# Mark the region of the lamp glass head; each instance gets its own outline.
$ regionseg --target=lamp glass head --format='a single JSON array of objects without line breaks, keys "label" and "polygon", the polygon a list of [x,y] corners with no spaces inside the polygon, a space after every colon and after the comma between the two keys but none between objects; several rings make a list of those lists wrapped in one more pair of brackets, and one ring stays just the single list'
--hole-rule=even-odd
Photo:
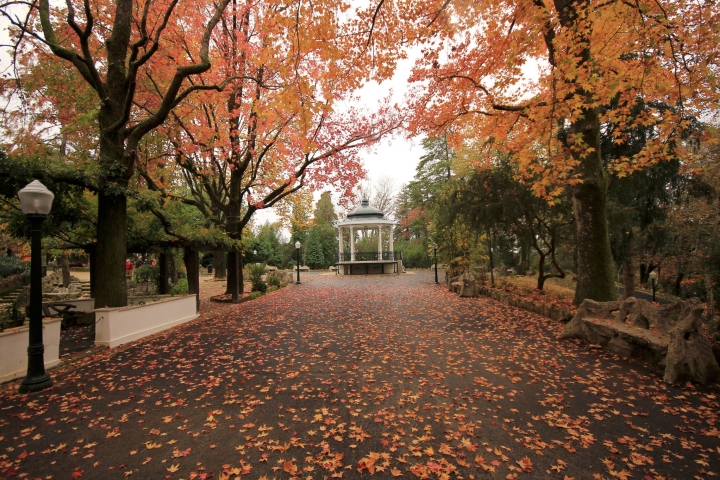
[{"label": "lamp glass head", "polygon": [[295,247],[296,249],[300,249],[301,247],[301,243],[298,241],[295,242]]},{"label": "lamp glass head", "polygon": [[35,180],[29,184],[18,192],[22,212],[26,215],[32,214],[49,215],[55,195],[50,191],[38,180]]}]

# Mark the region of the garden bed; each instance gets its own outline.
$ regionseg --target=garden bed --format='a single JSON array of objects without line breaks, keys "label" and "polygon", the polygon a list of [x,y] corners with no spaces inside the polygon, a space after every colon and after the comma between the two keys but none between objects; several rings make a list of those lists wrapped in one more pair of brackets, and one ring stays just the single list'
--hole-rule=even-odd
[{"label": "garden bed", "polygon": [[[21,326],[7,329],[0,333],[0,383],[24,376],[27,371],[27,350],[29,343],[29,326]],[[43,324],[44,364],[46,369],[57,366],[60,362],[59,356],[60,342],[60,329],[61,323],[60,319],[45,318]]]},{"label": "garden bed", "polygon": [[558,321],[567,321],[577,312],[577,307],[572,304],[574,292],[566,287],[558,286],[550,286],[546,283],[548,290],[539,290],[525,286],[530,281],[536,281],[536,278],[524,277],[508,277],[497,282],[495,287],[485,284],[479,286],[478,291],[481,295],[488,296],[504,303],[536,313]]},{"label": "garden bed", "polygon": [[212,302],[221,303],[242,303],[258,298],[263,295],[271,292],[276,291],[288,285],[286,284],[282,284],[278,287],[269,286],[266,292],[259,292],[259,291],[243,293],[239,298],[237,302],[233,302],[232,295],[230,294],[224,294],[211,296],[210,299]]},{"label": "garden bed", "polygon": [[197,310],[197,300],[195,295],[185,295],[160,299],[160,300],[141,305],[136,305],[117,308],[103,308],[94,310],[96,327],[95,332],[95,344],[112,348],[147,336],[190,321],[198,317]]}]

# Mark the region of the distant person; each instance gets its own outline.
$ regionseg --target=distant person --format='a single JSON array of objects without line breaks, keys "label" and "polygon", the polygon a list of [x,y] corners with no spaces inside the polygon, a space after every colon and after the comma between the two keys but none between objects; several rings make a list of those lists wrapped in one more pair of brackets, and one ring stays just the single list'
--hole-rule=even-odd
[{"label": "distant person", "polygon": [[128,277],[132,277],[132,272],[134,267],[133,263],[129,260],[127,260],[126,263],[126,276]]}]

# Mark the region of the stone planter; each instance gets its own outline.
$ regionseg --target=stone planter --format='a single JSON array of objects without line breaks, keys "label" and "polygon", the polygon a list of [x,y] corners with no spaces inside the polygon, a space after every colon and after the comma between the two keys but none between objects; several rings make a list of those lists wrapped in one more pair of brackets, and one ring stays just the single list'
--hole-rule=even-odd
[{"label": "stone planter", "polygon": [[[6,329],[0,333],[0,383],[24,376],[27,372],[27,350],[29,342],[29,326]],[[43,322],[44,364],[47,370],[60,364],[59,355],[61,320],[57,319],[45,318]]]},{"label": "stone planter", "polygon": [[112,348],[147,336],[190,321],[198,317],[196,309],[196,295],[186,295],[166,298],[142,305],[136,305],[118,308],[103,308],[94,310],[95,318],[95,344]]}]

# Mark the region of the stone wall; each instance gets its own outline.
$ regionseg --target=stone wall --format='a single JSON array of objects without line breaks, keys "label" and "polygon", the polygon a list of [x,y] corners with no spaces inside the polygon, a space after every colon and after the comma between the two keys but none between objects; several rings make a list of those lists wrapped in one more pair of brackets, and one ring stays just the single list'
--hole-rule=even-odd
[{"label": "stone wall", "polygon": [[531,301],[517,298],[486,286],[478,286],[478,293],[491,298],[502,303],[538,314],[557,321],[569,321],[573,315],[567,307],[561,307],[538,304]]}]

